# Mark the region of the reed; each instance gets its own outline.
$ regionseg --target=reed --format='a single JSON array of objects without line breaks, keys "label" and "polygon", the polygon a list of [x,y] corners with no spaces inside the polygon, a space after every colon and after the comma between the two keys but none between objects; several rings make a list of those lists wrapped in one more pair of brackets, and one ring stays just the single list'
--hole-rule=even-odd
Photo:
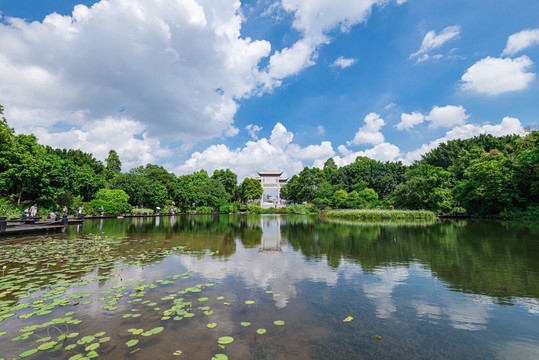
[{"label": "reed", "polygon": [[323,219],[335,219],[351,221],[372,220],[436,220],[436,215],[432,212],[423,210],[415,211],[393,210],[328,210],[320,213],[320,217]]}]

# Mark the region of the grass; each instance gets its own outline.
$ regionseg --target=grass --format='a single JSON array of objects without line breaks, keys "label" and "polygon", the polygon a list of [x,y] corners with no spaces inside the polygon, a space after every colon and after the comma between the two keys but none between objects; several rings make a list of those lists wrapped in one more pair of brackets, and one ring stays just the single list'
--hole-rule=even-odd
[{"label": "grass", "polygon": [[320,212],[320,219],[331,219],[352,221],[373,220],[436,220],[436,215],[432,212],[423,210],[417,211],[389,210],[362,210],[352,209],[348,210],[331,210]]}]

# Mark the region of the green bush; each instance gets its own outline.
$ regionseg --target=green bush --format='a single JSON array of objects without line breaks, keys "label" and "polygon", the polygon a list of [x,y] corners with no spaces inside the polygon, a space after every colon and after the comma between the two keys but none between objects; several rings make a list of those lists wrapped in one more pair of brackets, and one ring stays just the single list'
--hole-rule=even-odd
[{"label": "green bush", "polygon": [[205,206],[198,206],[200,207],[196,207],[196,213],[205,214],[213,213],[214,209],[213,207]]},{"label": "green bush", "polygon": [[142,214],[146,213],[150,214],[154,214],[154,210],[149,208],[137,208],[139,209],[134,208],[136,209],[131,209],[130,212],[132,212],[134,214]]}]

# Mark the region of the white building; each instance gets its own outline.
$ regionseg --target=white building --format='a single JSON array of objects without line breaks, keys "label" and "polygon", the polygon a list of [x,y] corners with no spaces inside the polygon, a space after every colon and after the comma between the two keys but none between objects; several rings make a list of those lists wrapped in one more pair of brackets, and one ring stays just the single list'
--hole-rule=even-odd
[{"label": "white building", "polygon": [[283,185],[287,183],[288,178],[281,178],[283,171],[262,171],[258,173],[259,177],[257,178],[261,183],[262,189],[263,191],[261,201],[261,206],[264,206],[264,200],[263,202],[264,195],[264,191],[277,191],[277,202],[273,206],[281,206],[280,195],[280,190]]}]

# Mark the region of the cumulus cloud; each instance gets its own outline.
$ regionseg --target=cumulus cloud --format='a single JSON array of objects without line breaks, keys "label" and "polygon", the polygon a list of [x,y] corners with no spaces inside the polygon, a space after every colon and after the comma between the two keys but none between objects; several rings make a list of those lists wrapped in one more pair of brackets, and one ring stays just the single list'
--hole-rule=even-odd
[{"label": "cumulus cloud", "polygon": [[448,105],[443,107],[434,106],[429,115],[425,117],[426,120],[431,121],[431,126],[434,127],[454,127],[452,126],[463,124],[469,116],[466,114],[466,110],[461,106]]},{"label": "cumulus cloud", "polygon": [[395,126],[399,130],[408,130],[419,124],[423,123],[425,119],[425,117],[422,113],[412,112],[412,114],[402,113],[401,116],[401,122]]},{"label": "cumulus cloud", "polygon": [[154,163],[158,157],[170,156],[172,152],[166,148],[162,148],[159,140],[150,136],[146,133],[142,124],[124,117],[115,119],[109,118],[81,124],[81,128],[63,131],[53,132],[43,127],[36,127],[34,133],[38,138],[40,143],[45,143],[58,148],[80,149],[85,152],[92,153],[97,159],[104,160],[108,155],[109,149],[114,148],[120,156],[124,170],[141,164]]},{"label": "cumulus cloud", "polygon": [[346,142],[348,146],[354,145],[365,144],[369,144],[376,145],[382,143],[384,140],[384,136],[379,130],[386,124],[379,114],[374,113],[370,113],[364,118],[365,125],[359,129],[355,135],[353,140]]},{"label": "cumulus cloud", "polygon": [[[338,150],[341,155],[332,156],[336,164],[340,167],[353,163],[357,157],[368,157],[372,159],[384,162],[389,161],[395,161],[403,156],[402,155],[401,150],[396,145],[386,142],[378,144],[369,149],[355,152],[342,145],[338,146]],[[326,159],[319,159],[314,161],[313,165],[319,168],[323,168]]]},{"label": "cumulus cloud", "polygon": [[[0,91],[4,107],[20,112],[22,108],[32,109],[36,114],[50,113],[49,119],[78,127],[77,119],[65,114],[85,112],[86,119],[97,120],[111,116],[122,104],[127,107],[129,116],[135,121],[145,126],[147,132],[153,136],[166,136],[191,142],[203,139],[234,135],[238,131],[233,124],[238,105],[237,100],[250,95],[263,85],[265,80],[258,68],[261,59],[270,55],[271,45],[266,41],[254,41],[240,36],[242,20],[239,1],[233,0],[206,1],[111,0],[97,2],[91,7],[76,5],[70,17],[51,13],[41,22],[29,23],[19,18],[5,18],[0,27],[2,42],[0,49]],[[23,121],[16,117],[9,120],[14,122]]]},{"label": "cumulus cloud", "polygon": [[[387,0],[343,0],[323,1],[281,0],[280,5],[282,10],[294,16],[293,27],[301,33],[301,38],[291,46],[276,52],[271,56],[267,74],[269,78],[266,84],[279,85],[282,78],[293,75],[314,64],[317,56],[316,51],[319,46],[331,42],[326,34],[337,29],[346,33],[352,26],[365,22],[370,15],[373,6],[386,4]],[[271,11],[277,11],[273,7]]]},{"label": "cumulus cloud", "polygon": [[196,152],[182,165],[173,170],[177,175],[186,174],[203,169],[211,173],[216,169],[231,168],[238,176],[238,180],[242,181],[244,177],[255,177],[257,171],[272,170],[283,170],[290,175],[297,173],[303,169],[303,161],[324,161],[335,154],[330,142],[325,141],[318,145],[310,145],[304,148],[292,142],[293,138],[293,133],[289,131],[281,124],[277,123],[274,128],[269,139],[265,138],[255,141],[248,141],[243,148],[231,149],[223,144],[213,145],[201,152]]},{"label": "cumulus cloud", "polygon": [[260,132],[263,128],[256,125],[250,124],[245,127],[247,131],[252,138],[256,140],[258,139],[258,132]]},{"label": "cumulus cloud", "polygon": [[345,58],[342,56],[341,56],[334,61],[331,66],[334,67],[338,67],[342,69],[348,68],[349,67],[353,65],[357,62],[357,59],[351,58]]},{"label": "cumulus cloud", "polygon": [[526,88],[537,75],[526,71],[531,67],[533,63],[527,56],[523,56],[514,59],[506,58],[496,58],[488,57],[477,62],[469,68],[462,77],[462,89],[469,90],[493,96],[508,92],[522,90]]},{"label": "cumulus cloud", "polygon": [[530,29],[524,30],[518,33],[513,34],[508,38],[506,46],[502,53],[502,56],[507,55],[511,56],[527,48],[532,46],[539,45],[539,28],[537,29]]},{"label": "cumulus cloud", "polygon": [[[430,51],[438,48],[449,41],[456,39],[460,34],[460,26],[449,26],[445,28],[438,34],[433,30],[429,31],[425,36],[422,42],[420,49],[416,52],[410,55],[410,58],[419,57],[418,62],[426,60],[430,57],[428,54]],[[442,57],[438,53],[437,58]]]},{"label": "cumulus cloud", "polygon": [[421,147],[413,151],[406,153],[400,160],[405,164],[410,164],[414,161],[421,159],[421,155],[425,154],[435,148],[440,144],[451,140],[460,139],[468,139],[483,134],[490,134],[496,136],[502,136],[512,134],[524,134],[524,130],[519,119],[511,117],[504,117],[500,124],[494,125],[487,124],[482,126],[477,124],[466,124],[457,126],[447,132],[444,137],[439,138],[421,146]]}]

